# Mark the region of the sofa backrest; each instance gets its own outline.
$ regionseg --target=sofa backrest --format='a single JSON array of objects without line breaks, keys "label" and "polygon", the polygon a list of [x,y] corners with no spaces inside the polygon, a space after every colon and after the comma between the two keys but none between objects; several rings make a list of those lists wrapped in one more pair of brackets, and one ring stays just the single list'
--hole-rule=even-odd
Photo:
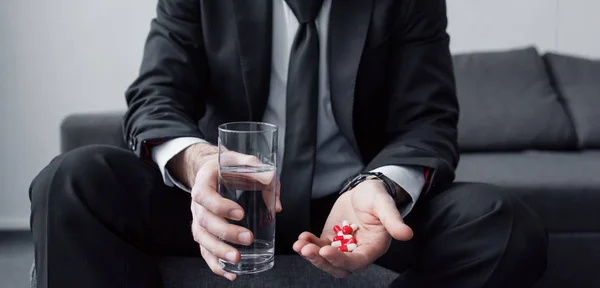
[{"label": "sofa backrest", "polygon": [[[454,55],[453,59],[460,107],[459,133],[458,140],[461,152],[488,151],[528,150],[534,149],[550,150],[600,149],[600,60],[592,60],[557,54],[546,54],[542,58],[534,47],[527,48],[498,52],[475,53]],[[79,114],[71,115],[64,120],[61,126],[61,150],[65,152],[81,146],[93,144],[102,144],[128,148],[123,141],[121,123],[123,112],[96,114]]]},{"label": "sofa backrest", "polygon": [[128,148],[123,139],[122,128],[121,122],[123,117],[123,112],[118,112],[90,114],[75,114],[67,116],[62,122],[60,126],[61,152],[67,152],[82,146],[98,144],[101,145],[107,145],[119,147],[126,149]]},{"label": "sofa backrest", "polygon": [[[600,122],[596,120],[594,125],[589,124],[593,117],[591,111],[600,111],[600,75],[593,61],[551,54],[541,57],[535,47],[496,52],[458,54],[453,57],[460,111],[458,143],[462,152],[484,151],[537,150],[572,150],[583,147],[590,148],[600,148]],[[596,79],[591,75],[596,72]],[[570,83],[561,85],[556,83]]]},{"label": "sofa backrest", "polygon": [[593,60],[559,54],[549,53],[543,57],[548,66],[550,76],[566,110],[572,121],[576,132],[579,148],[584,149],[595,149],[600,148],[600,60]]}]

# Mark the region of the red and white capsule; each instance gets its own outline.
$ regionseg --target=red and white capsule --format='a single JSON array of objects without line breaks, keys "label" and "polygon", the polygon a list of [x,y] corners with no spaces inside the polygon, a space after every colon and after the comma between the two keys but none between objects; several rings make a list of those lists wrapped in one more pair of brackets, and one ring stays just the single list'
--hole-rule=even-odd
[{"label": "red and white capsule", "polygon": [[336,225],[333,226],[333,231],[337,234],[342,231],[342,228],[340,226]]},{"label": "red and white capsule", "polygon": [[357,245],[353,243],[352,244],[348,244],[341,246],[337,247],[338,249],[339,250],[343,252],[351,252],[358,247],[357,246]]},{"label": "red and white capsule", "polygon": [[[353,240],[351,239],[340,239],[342,240],[337,240],[332,242],[331,246],[335,248],[336,248],[347,245],[349,243]],[[355,242],[354,240],[353,242]]]},{"label": "red and white capsule", "polygon": [[345,234],[352,234],[353,232],[353,228],[352,230],[351,226],[343,226],[342,228],[342,232]]},{"label": "red and white capsule", "polygon": [[346,240],[348,239],[352,239],[353,237],[353,235],[342,235],[340,236],[335,236],[333,239],[333,241],[343,240],[346,239]]}]

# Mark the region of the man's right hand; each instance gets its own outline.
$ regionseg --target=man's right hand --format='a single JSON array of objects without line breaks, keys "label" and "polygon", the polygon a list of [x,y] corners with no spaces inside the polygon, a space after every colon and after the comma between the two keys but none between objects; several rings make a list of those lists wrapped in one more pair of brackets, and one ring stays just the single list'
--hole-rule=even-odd
[{"label": "man's right hand", "polygon": [[[219,263],[219,258],[232,263],[238,263],[240,259],[240,251],[220,240],[242,245],[250,245],[253,241],[253,235],[248,229],[229,223],[226,219],[237,221],[242,220],[245,213],[240,205],[228,199],[221,197],[218,192],[218,179],[219,175],[218,160],[218,148],[208,144],[196,144],[189,147],[173,158],[169,165],[169,170],[174,172],[176,177],[191,189],[191,211],[193,216],[192,231],[195,240],[200,246],[202,256],[212,271],[216,274],[224,277],[232,281],[236,278],[235,274],[224,272]],[[255,157],[232,152],[226,152],[228,161],[240,165],[252,165],[261,162]],[[281,211],[281,204],[279,198],[279,185],[276,185],[277,189],[276,195],[276,211]],[[255,180],[263,182],[260,178]],[[273,193],[265,190],[265,193]]]},{"label": "man's right hand", "polygon": [[201,253],[206,262],[213,272],[230,280],[235,280],[236,275],[224,271],[221,267],[218,260],[220,258],[232,263],[237,263],[240,259],[240,254],[238,250],[220,240],[221,239],[233,243],[244,245],[250,245],[253,240],[253,235],[248,229],[235,225],[229,224],[225,218],[238,221],[244,217],[244,212],[241,206],[230,200],[221,197],[218,193],[218,164],[216,158],[205,163],[197,174],[195,184],[192,189],[192,196],[191,209],[193,216],[192,231],[194,236],[194,240],[200,244]]}]

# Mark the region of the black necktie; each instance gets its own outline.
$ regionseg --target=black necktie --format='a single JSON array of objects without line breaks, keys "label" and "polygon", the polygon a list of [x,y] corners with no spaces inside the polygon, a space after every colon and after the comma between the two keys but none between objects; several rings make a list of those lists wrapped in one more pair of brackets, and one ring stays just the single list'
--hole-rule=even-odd
[{"label": "black necktie", "polygon": [[298,238],[299,234],[310,229],[310,206],[316,150],[317,116],[319,86],[319,40],[315,20],[322,6],[322,0],[285,0],[298,20],[299,26],[291,50],[287,82],[285,138],[285,145],[281,178],[281,200],[283,209],[276,222],[278,235],[277,252],[282,253],[291,252],[292,245]]}]

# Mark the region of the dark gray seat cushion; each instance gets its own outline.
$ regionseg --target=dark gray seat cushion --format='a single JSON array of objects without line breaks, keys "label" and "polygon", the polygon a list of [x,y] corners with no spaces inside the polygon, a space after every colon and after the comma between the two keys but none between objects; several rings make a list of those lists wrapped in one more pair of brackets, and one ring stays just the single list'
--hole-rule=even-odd
[{"label": "dark gray seat cushion", "polygon": [[532,152],[513,153],[462,154],[457,173],[457,181],[475,181],[496,184],[511,188],[541,217],[549,231],[572,232],[592,231],[596,232],[600,231],[600,211],[598,204],[600,203],[600,178],[598,174],[600,170],[600,151],[576,152]]},{"label": "dark gray seat cushion", "polygon": [[371,265],[364,271],[352,275],[344,279],[336,279],[316,268],[306,260],[298,256],[276,256],[274,268],[266,272],[255,275],[241,276],[233,283],[214,275],[204,263],[202,259],[186,258],[175,258],[163,259],[161,263],[161,269],[166,288],[219,287],[254,287],[258,288],[269,287],[277,288],[284,287],[388,287],[399,274],[375,265]]},{"label": "dark gray seat cushion", "polygon": [[600,60],[592,60],[569,56],[549,53],[544,57],[552,78],[561,98],[565,104],[567,110],[571,117],[575,127],[580,148],[600,148]]},{"label": "dark gray seat cushion", "polygon": [[[316,268],[306,260],[294,255],[295,256],[276,256],[274,268],[266,272],[254,275],[238,276],[235,282],[230,282],[224,278],[214,275],[201,258],[185,258],[177,257],[160,259],[159,263],[165,288],[227,287],[254,287],[258,288],[303,287],[339,287],[350,288],[355,287],[359,288],[368,287],[388,287],[399,274],[376,265],[371,265],[361,272],[355,273],[344,279],[336,279]],[[31,272],[32,276],[31,287],[36,288],[35,273],[34,267]]]},{"label": "dark gray seat cushion", "polygon": [[544,63],[535,48],[527,48],[518,50],[457,55],[453,57],[454,67],[456,77],[458,98],[460,103],[460,116],[458,128],[458,140],[461,151],[499,151],[533,149],[571,149],[576,147],[576,139],[572,125],[555,92],[548,77]]}]

